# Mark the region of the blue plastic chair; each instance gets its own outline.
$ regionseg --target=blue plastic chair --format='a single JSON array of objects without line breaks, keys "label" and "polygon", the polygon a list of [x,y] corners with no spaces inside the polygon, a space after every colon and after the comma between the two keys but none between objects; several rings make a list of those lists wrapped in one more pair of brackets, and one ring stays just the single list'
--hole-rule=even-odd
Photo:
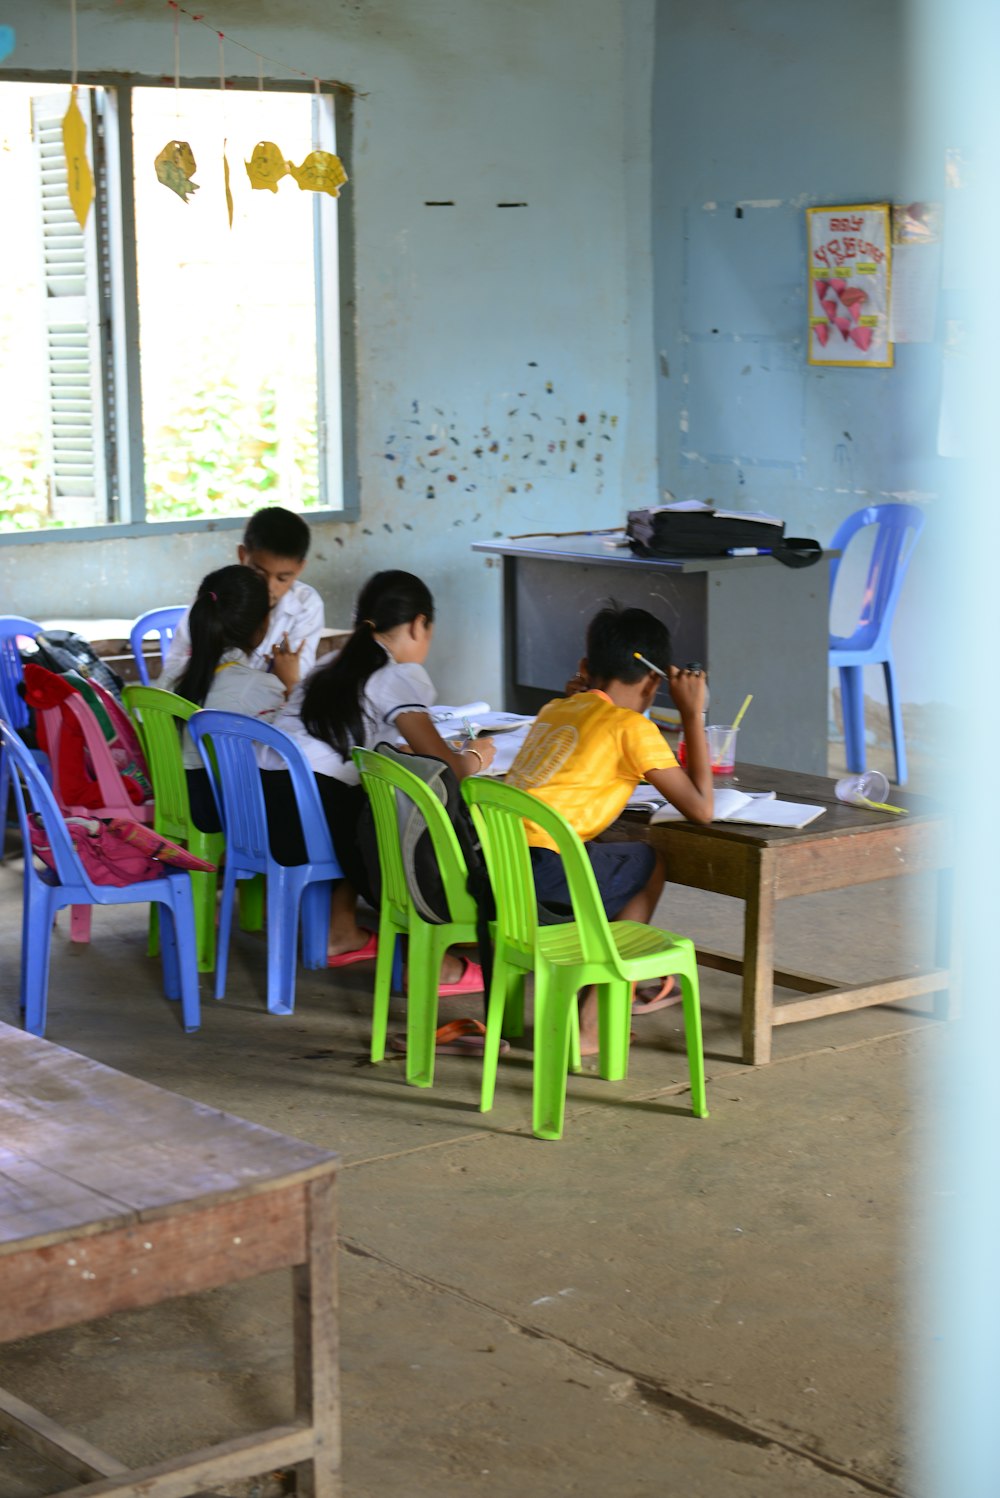
[{"label": "blue plastic chair", "polygon": [[184,605],[162,607],[145,612],[135,620],[130,631],[130,647],[135,658],[139,675],[142,685],[149,686],[151,682],[143,649],[143,641],[146,636],[153,634],[157,635],[161,658],[161,667],[164,663],[178,624],[186,610]]},{"label": "blue plastic chair", "polygon": [[[877,529],[857,623],[850,636],[829,636],[829,665],[839,670],[847,764],[851,772],[864,772],[866,763],[863,684],[862,671],[865,664],[883,665],[895,756],[896,784],[906,785],[907,769],[902,719],[891,641],[892,623],[909,560],[926,519],[922,510],[906,503],[868,506],[844,520],[829,546],[843,553],[857,532],[873,524]],[[842,558],[833,558],[830,571],[831,603]]]},{"label": "blue plastic chair", "polygon": [[[183,1026],[189,1032],[199,1029],[200,1015],[193,902],[189,875],[182,871],[165,872],[163,877],[122,887],[96,884],[89,879],[72,844],[65,820],[41,771],[10,725],[0,720],[0,743],[13,769],[11,777],[24,847],[24,865],[20,999],[28,1032],[43,1037],[45,1029],[52,927],[56,911],[67,906],[143,904],[157,901],[170,915],[161,921],[164,990],[168,999],[181,999]],[[41,820],[57,868],[38,870],[31,852],[28,815],[30,807]]]},{"label": "blue plastic chair", "polygon": [[[237,882],[264,873],[267,883],[267,1008],[273,1014],[290,1015],[294,1008],[297,937],[301,913],[303,965],[311,969],[326,968],[331,889],[333,881],[343,878],[311,767],[301,749],[288,735],[264,722],[233,713],[202,709],[189,720],[188,729],[209,775],[224,831],[226,848],[217,948],[215,997],[220,1000],[225,994],[231,926]],[[271,856],[263,790],[255,751],[257,746],[268,746],[281,756],[290,774],[307,852],[306,863],[284,866]]]},{"label": "blue plastic chair", "polygon": [[[30,723],[30,715],[27,706],[19,694],[18,687],[23,681],[23,668],[16,641],[20,635],[32,639],[42,630],[42,625],[21,616],[0,616],[0,715],[19,733]],[[9,793],[9,768],[6,754],[0,748],[0,860],[3,856],[3,825],[7,812]],[[47,767],[47,757],[39,751],[33,751],[33,756],[40,765]]]}]

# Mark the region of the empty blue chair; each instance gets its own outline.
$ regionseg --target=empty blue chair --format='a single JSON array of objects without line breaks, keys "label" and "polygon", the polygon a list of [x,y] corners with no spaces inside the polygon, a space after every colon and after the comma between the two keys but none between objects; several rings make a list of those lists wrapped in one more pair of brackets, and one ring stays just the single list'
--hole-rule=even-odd
[{"label": "empty blue chair", "polygon": [[[30,723],[30,717],[28,709],[17,689],[23,681],[23,669],[17,642],[19,636],[33,639],[42,629],[42,625],[21,616],[0,616],[0,715],[19,733]],[[0,859],[3,855],[3,824],[6,818],[9,792],[9,768],[6,754],[0,748]],[[38,750],[34,756],[39,763],[47,764],[46,757]]]},{"label": "empty blue chair", "polygon": [[[332,882],[343,877],[311,767],[297,744],[278,728],[244,715],[203,709],[190,718],[187,726],[212,782],[225,835],[226,852],[217,947],[215,997],[220,1000],[225,993],[232,914],[237,881],[264,874],[267,882],[267,1006],[270,1013],[285,1015],[293,1013],[298,931],[301,911],[303,965],[311,969],[326,968]],[[283,865],[271,856],[263,791],[255,750],[261,744],[279,753],[290,773],[308,859],[301,865]]]},{"label": "empty blue chair", "polygon": [[[897,503],[865,507],[844,520],[830,543],[831,549],[843,552],[857,532],[869,526],[877,527],[857,624],[849,637],[830,635],[829,664],[839,670],[847,764],[852,772],[863,772],[866,767],[863,681],[862,668],[870,663],[883,665],[894,750],[897,784],[906,784],[907,770],[902,719],[891,641],[892,622],[909,560],[926,518],[917,506]],[[832,600],[841,558],[833,559],[830,571],[830,595]]]},{"label": "empty blue chair", "polygon": [[[8,759],[25,854],[24,865],[20,999],[28,1032],[43,1037],[45,1029],[52,927],[56,911],[67,906],[159,903],[170,914],[160,920],[164,989],[168,998],[181,1000],[184,1030],[191,1032],[199,1028],[200,1014],[193,903],[189,874],[179,871],[165,872],[163,877],[122,887],[95,884],[87,875],[74,848],[65,821],[36,762],[9,725],[0,720],[0,744]],[[55,862],[55,870],[36,868],[29,837],[29,809],[39,817]]]},{"label": "empty blue chair", "polygon": [[135,620],[130,631],[130,646],[136,661],[141,683],[146,686],[151,685],[147,664],[143,651],[143,639],[154,633],[158,638],[161,660],[164,663],[178,623],[186,611],[184,605],[162,607],[145,612]]}]

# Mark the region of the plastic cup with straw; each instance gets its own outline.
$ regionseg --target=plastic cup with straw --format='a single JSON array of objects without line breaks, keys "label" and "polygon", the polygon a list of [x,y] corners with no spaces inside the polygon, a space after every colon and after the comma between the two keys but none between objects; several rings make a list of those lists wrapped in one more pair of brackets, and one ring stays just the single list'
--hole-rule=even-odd
[{"label": "plastic cup with straw", "polygon": [[753,694],[748,694],[745,699],[730,727],[729,732],[716,759],[713,763],[713,767],[724,764],[729,764],[729,757],[737,731],[748,708],[753,699]]}]

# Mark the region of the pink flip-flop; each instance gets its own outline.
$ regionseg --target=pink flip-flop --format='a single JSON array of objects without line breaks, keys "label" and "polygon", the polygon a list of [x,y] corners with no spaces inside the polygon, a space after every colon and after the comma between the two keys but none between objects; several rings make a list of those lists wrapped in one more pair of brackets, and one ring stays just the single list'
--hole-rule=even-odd
[{"label": "pink flip-flop", "polygon": [[359,948],[334,955],[327,955],[327,967],[331,969],[346,966],[361,961],[374,959],[377,954],[377,936],[376,932],[370,932],[367,941]]},{"label": "pink flip-flop", "polygon": [[439,996],[444,997],[484,992],[485,984],[481,967],[469,958],[461,957],[465,965],[460,978],[453,983],[441,983],[438,990]]}]

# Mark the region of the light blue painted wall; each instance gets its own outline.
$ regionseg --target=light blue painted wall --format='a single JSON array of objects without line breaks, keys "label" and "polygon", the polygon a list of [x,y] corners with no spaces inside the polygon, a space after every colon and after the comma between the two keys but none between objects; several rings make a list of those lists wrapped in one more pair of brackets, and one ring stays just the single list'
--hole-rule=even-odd
[{"label": "light blue painted wall", "polygon": [[[942,353],[936,344],[897,346],[891,370],[820,369],[806,364],[806,205],[943,199],[944,152],[920,121],[927,112],[908,87],[909,41],[904,0],[844,0],[835,10],[797,0],[660,0],[657,13],[653,141],[653,216],[660,478],[674,494],[781,514],[791,533],[829,540],[841,519],[861,506],[890,498],[912,498],[927,507],[928,523],[910,571],[894,634],[905,700],[920,703],[936,696],[925,664],[930,627],[947,627],[934,607],[943,507],[937,500],[946,464],[936,454]],[[869,669],[865,690],[881,697],[881,683]]]},{"label": "light blue painted wall", "polygon": [[[654,24],[653,0],[384,0],[360,7],[345,0],[291,0],[279,7],[253,0],[217,0],[203,9],[210,22],[255,50],[322,76],[346,80],[357,89],[351,170],[356,236],[359,397],[358,430],[362,517],[358,523],[318,525],[307,577],[323,593],[331,623],[347,620],[359,582],[377,567],[403,565],[425,576],[437,596],[440,622],[430,665],[444,697],[499,693],[499,573],[467,550],[470,540],[494,534],[613,523],[629,502],[649,502],[656,494],[649,194],[649,120]],[[191,595],[202,573],[234,555],[235,534],[171,535],[0,548],[1,609],[30,614],[125,615]],[[173,69],[169,13],[133,0],[79,0],[79,69],[161,75]],[[17,50],[7,64],[39,71],[69,67],[69,17],[64,0],[12,0],[3,17],[17,29]],[[219,52],[212,32],[181,20],[183,75],[216,78]],[[425,200],[455,200],[454,209],[424,208]],[[525,209],[497,209],[502,201],[525,201]]]}]

